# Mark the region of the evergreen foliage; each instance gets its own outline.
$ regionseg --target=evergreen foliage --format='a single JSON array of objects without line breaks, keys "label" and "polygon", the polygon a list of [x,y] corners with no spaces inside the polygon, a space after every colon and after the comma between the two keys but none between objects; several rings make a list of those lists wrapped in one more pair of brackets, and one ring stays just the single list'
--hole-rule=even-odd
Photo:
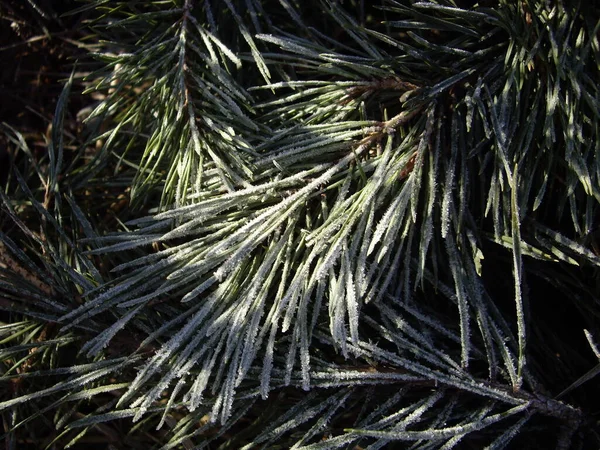
[{"label": "evergreen foliage", "polygon": [[[600,366],[599,224],[600,216],[600,9],[589,1],[327,0],[83,0],[68,14],[82,18],[82,45],[89,53],[78,61],[58,100],[45,154],[40,155],[14,125],[1,124],[14,163],[2,196],[0,282],[3,439],[10,450],[34,441],[41,448],[76,447],[99,435],[116,448],[286,448],[303,449],[596,448],[600,445],[597,376]],[[81,86],[98,100],[77,133],[67,130]]]}]

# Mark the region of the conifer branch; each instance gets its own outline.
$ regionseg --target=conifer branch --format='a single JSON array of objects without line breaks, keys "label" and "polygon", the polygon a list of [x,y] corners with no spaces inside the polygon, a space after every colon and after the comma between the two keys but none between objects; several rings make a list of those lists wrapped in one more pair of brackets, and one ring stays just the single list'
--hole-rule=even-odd
[{"label": "conifer branch", "polygon": [[[578,365],[590,357],[556,319],[558,307],[540,287],[549,283],[592,346],[599,316],[597,223],[600,199],[599,94],[598,88],[600,11],[584,2],[500,1],[467,7],[464,1],[316,1],[200,0],[113,2],[88,0],[71,14],[86,14],[88,39],[98,41],[84,81],[71,74],[59,99],[46,152],[40,156],[16,128],[4,124],[0,130],[16,161],[6,186],[0,193],[3,213],[0,237],[0,360],[5,367],[0,379],[8,388],[0,401],[7,439],[49,419],[55,428],[47,441],[74,444],[96,429],[110,436],[115,423],[127,424],[134,436],[152,436],[156,448],[370,448],[413,442],[427,448],[452,448],[463,444],[505,449],[512,441],[534,449],[542,428],[559,446],[599,444],[590,405],[575,395],[578,389],[596,392],[588,381],[597,375],[597,366],[579,379]],[[81,82],[98,100],[84,127],[89,136],[67,133],[71,100]],[[574,382],[564,390],[566,373]]]}]

